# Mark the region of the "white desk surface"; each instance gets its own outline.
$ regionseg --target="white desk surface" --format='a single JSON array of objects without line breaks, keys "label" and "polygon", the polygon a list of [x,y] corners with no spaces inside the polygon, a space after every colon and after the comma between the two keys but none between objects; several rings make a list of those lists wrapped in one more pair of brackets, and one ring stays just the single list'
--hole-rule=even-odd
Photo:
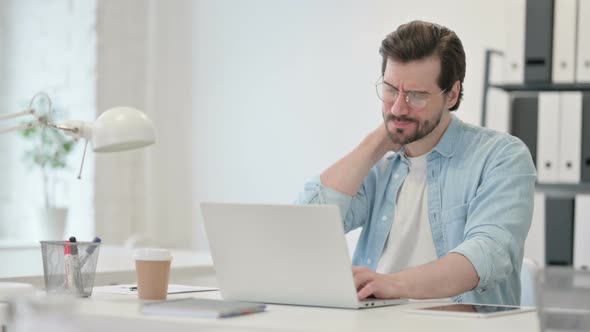
[{"label": "white desk surface", "polygon": [[[94,331],[139,331],[143,332],[160,331],[182,332],[187,331],[341,331],[418,331],[457,332],[468,331],[484,332],[539,331],[539,326],[536,312],[532,312],[485,319],[419,315],[407,313],[406,309],[429,305],[433,303],[415,302],[404,305],[361,310],[324,308],[280,305],[268,305],[266,312],[244,316],[222,319],[203,319],[157,316],[145,316],[140,313],[141,302],[133,295],[94,294],[89,298],[76,300],[82,319],[75,330]],[[43,272],[40,248],[23,249],[0,249],[0,281],[15,281],[32,283],[40,289],[43,285]],[[95,285],[134,282],[134,264],[131,250],[123,247],[101,246]],[[174,257],[171,280],[192,276],[214,273],[212,262],[210,255],[184,250],[173,250]],[[168,298],[198,297],[220,298],[220,292],[213,292],[171,295]]]},{"label": "white desk surface", "polygon": [[[0,281],[13,281],[30,283],[40,288],[44,287],[42,258],[40,246],[35,247],[0,249]],[[119,283],[135,283],[135,264],[133,258],[133,249],[121,246],[101,245],[98,260],[95,285],[105,285]],[[214,274],[213,263],[210,254],[187,250],[172,250],[173,258],[170,280],[175,281],[189,279],[196,276],[208,274]]]},{"label": "white desk surface", "polygon": [[[146,332],[164,330],[179,332],[188,331],[277,331],[389,331],[445,331],[454,332],[471,331],[482,332],[539,331],[539,326],[536,312],[532,312],[489,318],[463,318],[440,316],[419,315],[406,312],[407,309],[432,305],[432,302],[414,302],[404,305],[360,310],[278,305],[268,305],[266,312],[236,317],[221,319],[172,317],[162,316],[145,316],[140,313],[141,302],[134,296],[98,294],[94,294],[91,298],[79,300],[79,311],[82,315],[85,326],[96,331],[103,329],[118,330],[132,330]],[[220,292],[211,292],[173,295],[168,298],[197,297],[220,298]]]}]

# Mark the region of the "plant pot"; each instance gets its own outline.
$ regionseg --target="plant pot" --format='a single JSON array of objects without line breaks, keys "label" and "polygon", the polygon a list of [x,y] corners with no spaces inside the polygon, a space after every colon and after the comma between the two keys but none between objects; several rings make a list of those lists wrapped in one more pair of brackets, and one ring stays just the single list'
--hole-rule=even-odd
[{"label": "plant pot", "polygon": [[38,210],[39,216],[38,221],[39,219],[39,237],[38,235],[39,240],[51,241],[52,240],[65,240],[64,233],[67,220],[68,212],[68,208],[62,208],[42,208]]}]

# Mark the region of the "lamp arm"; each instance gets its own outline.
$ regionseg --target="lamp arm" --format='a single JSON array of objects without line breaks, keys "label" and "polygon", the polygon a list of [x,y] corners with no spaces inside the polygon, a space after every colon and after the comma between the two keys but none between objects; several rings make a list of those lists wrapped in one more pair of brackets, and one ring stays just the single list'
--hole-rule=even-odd
[{"label": "lamp arm", "polygon": [[4,115],[0,115],[0,122],[5,120],[31,115],[35,116],[37,119],[36,121],[32,121],[27,123],[16,126],[5,128],[0,129],[0,135],[6,133],[36,127],[41,125],[41,122],[34,109],[28,109],[22,111]]},{"label": "lamp arm", "polygon": [[22,130],[26,129],[40,126],[41,123],[38,121],[34,121],[20,125],[12,127],[0,129],[0,135],[5,133]]},{"label": "lamp arm", "polygon": [[[41,126],[48,126],[53,127],[52,114],[51,99],[45,92],[41,92],[34,95],[30,100],[29,105],[27,109],[22,111],[3,115],[0,115],[0,122],[6,120],[20,117],[25,116],[34,116],[36,119],[36,121],[32,121],[21,125],[0,129],[0,135],[5,133],[31,128]],[[43,116],[38,115],[33,106],[34,101],[39,97],[43,97],[46,99],[48,106],[48,110],[47,115]]]},{"label": "lamp arm", "polygon": [[30,109],[5,115],[0,115],[0,121],[19,117],[29,115],[35,115],[36,113],[34,109]]},{"label": "lamp arm", "polygon": [[70,120],[72,121],[68,121],[58,124],[49,126],[61,131],[68,136],[72,137],[76,140],[82,138],[88,141],[91,140],[92,130],[92,124],[84,121]]},{"label": "lamp arm", "polygon": [[92,137],[92,124],[84,121],[71,120],[60,124],[55,125],[51,125],[52,127],[60,130],[68,136],[72,137],[77,140],[81,138],[85,139],[84,150],[79,170],[78,179],[81,179],[82,169],[83,169],[88,143]]}]

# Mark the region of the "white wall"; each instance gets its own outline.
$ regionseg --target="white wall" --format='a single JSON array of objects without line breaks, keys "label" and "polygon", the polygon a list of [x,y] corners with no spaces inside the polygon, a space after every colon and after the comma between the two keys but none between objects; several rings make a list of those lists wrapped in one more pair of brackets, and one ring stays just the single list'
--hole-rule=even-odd
[{"label": "white wall", "polygon": [[[206,200],[261,202],[289,202],[293,200],[307,178],[318,173],[355,146],[380,120],[380,105],[375,93],[373,84],[380,74],[381,61],[378,51],[381,40],[400,24],[413,19],[432,20],[455,30],[463,42],[467,55],[467,77],[465,81],[465,98],[458,113],[466,122],[479,123],[482,92],[484,49],[490,47],[503,48],[508,25],[504,21],[504,2],[474,1],[286,1],[242,1],[222,0],[218,1],[198,1],[194,19],[196,37],[193,43],[194,57],[194,173],[195,203]],[[195,232],[195,245],[203,247],[203,232],[199,225]],[[196,223],[200,224],[200,212],[194,212]]]},{"label": "white wall", "polygon": [[195,2],[183,0],[162,1],[152,0],[149,17],[152,23],[151,29],[150,52],[148,67],[148,104],[146,109],[157,125],[158,141],[150,156],[150,168],[149,222],[145,229],[149,237],[158,239],[163,245],[187,247],[192,245],[194,224],[196,219],[194,207],[197,203],[194,192],[195,164],[202,159],[197,153],[195,133],[199,128],[194,125],[198,109],[195,105],[194,82],[194,66],[195,58],[193,46],[195,42],[194,15]]},{"label": "white wall", "polygon": [[[97,37],[96,90],[97,115],[109,108],[120,105],[132,106],[142,110],[146,110],[148,82],[148,58],[151,54],[148,45],[149,35],[148,2],[140,0],[100,0],[96,12],[97,17],[96,32]],[[94,180],[96,184],[94,205],[95,205],[96,234],[100,236],[105,243],[122,243],[132,234],[143,231],[149,215],[147,185],[150,164],[146,162],[152,148],[139,150],[105,154],[96,154],[96,175]]]},{"label": "white wall", "polygon": [[[98,113],[111,106],[125,104],[143,109],[156,121],[158,144],[148,149],[111,155],[96,155],[96,177],[91,162],[87,163],[85,177],[95,178],[94,212],[88,205],[80,205],[87,215],[76,220],[85,234],[93,235],[87,224],[96,219],[96,233],[111,243],[120,243],[136,232],[168,246],[207,248],[198,204],[202,201],[292,202],[308,177],[318,173],[352,148],[380,122],[379,103],[372,86],[379,75],[381,61],[378,50],[382,38],[401,24],[413,19],[431,20],[454,29],[463,42],[467,55],[467,75],[465,83],[465,98],[457,114],[467,122],[480,123],[484,52],[486,48],[503,49],[511,21],[506,23],[506,1],[461,0],[445,1],[372,1],[193,0],[100,0],[96,12],[96,43],[91,35],[87,35],[87,47],[97,47],[96,58],[88,57],[83,63],[96,61],[96,91],[79,90],[86,71],[72,71],[70,85],[79,89],[70,96],[96,95]],[[26,19],[15,22],[3,19],[0,23],[0,37],[5,45],[14,45],[0,49],[0,59],[3,64],[19,42],[8,40],[9,29],[26,27]],[[526,251],[537,257],[542,247],[542,220],[536,216]],[[46,67],[60,71],[61,62],[76,64],[81,61],[72,50],[44,62]],[[7,95],[14,87],[7,79],[12,75],[8,68],[0,66],[0,91]],[[16,160],[18,154],[5,146],[15,146],[12,138],[3,137],[0,146],[4,156]],[[1,108],[12,110],[19,101],[0,98]],[[0,3],[0,15],[14,10],[12,1]],[[14,192],[0,190],[0,201],[9,202]],[[48,4],[49,8],[80,3],[60,0]],[[13,176],[2,179],[3,187],[15,186]],[[24,60],[38,56],[19,48]],[[45,6],[22,17],[38,17]],[[88,190],[78,196],[89,201],[93,196]],[[91,105],[85,105],[91,112],[83,118],[91,121],[94,111]],[[492,122],[495,116],[493,109],[488,109],[488,121]],[[3,167],[14,167],[15,162],[7,161]],[[66,53],[77,58],[67,62]],[[2,215],[7,216],[10,211],[3,207]],[[62,49],[68,50],[66,37]]]},{"label": "white wall", "polygon": [[[292,202],[307,178],[318,173],[351,149],[380,121],[380,107],[373,85],[380,73],[381,60],[378,51],[381,40],[399,25],[413,19],[431,20],[454,29],[463,42],[467,55],[467,74],[465,82],[465,98],[457,114],[466,121],[478,124],[480,120],[485,48],[503,49],[510,24],[505,21],[505,2],[459,0],[451,1],[348,1],[222,0],[124,1],[104,0],[99,3],[99,31],[108,32],[99,41],[99,105],[102,95],[110,103],[130,101],[154,118],[158,133],[158,145],[134,156],[122,156],[100,175],[106,158],[97,165],[98,182],[97,227],[120,242],[136,231],[170,245],[207,249],[199,207],[201,201]],[[105,72],[100,69],[101,51],[121,60]],[[493,109],[489,109],[488,121],[492,122],[495,116]],[[535,240],[526,248],[541,248]]]},{"label": "white wall", "polygon": [[157,141],[156,145],[145,149],[114,154],[97,155],[96,190],[96,232],[108,243],[123,243],[132,236],[143,244],[153,244],[171,247],[188,247],[192,244],[193,211],[194,197],[192,185],[194,152],[193,99],[192,55],[193,31],[193,2],[185,0],[157,1],[130,0],[102,0],[98,3],[97,36],[98,41],[97,82],[97,107],[100,112],[117,105],[130,105],[145,111],[155,122]]}]

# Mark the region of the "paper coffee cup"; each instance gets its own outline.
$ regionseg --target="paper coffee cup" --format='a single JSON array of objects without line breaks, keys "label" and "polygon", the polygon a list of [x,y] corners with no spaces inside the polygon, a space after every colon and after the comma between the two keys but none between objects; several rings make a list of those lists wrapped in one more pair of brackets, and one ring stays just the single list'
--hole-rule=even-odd
[{"label": "paper coffee cup", "polygon": [[166,300],[167,294],[172,256],[170,251],[165,249],[158,249],[144,248],[142,249],[137,249],[134,254],[136,269],[138,295],[140,299],[149,300]]}]

